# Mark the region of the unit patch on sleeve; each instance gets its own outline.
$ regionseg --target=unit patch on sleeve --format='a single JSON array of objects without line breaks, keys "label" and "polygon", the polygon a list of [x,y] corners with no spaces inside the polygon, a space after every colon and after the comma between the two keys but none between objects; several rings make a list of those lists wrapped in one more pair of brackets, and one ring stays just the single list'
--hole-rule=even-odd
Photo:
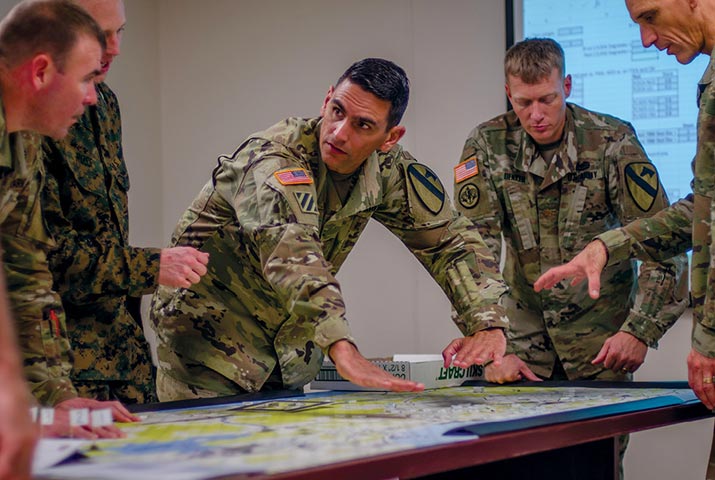
[{"label": "unit patch on sleeve", "polygon": [[624,170],[626,179],[626,184],[628,192],[638,208],[645,212],[649,211],[655,202],[659,189],[659,179],[657,170],[652,164],[645,162],[634,162],[627,165]]},{"label": "unit patch on sleeve", "polygon": [[275,178],[283,185],[289,185],[312,184],[313,180],[305,169],[299,168],[293,168],[291,169],[286,169],[278,171],[274,173]]},{"label": "unit patch on sleeve", "polygon": [[317,207],[313,194],[310,192],[294,192],[295,197],[301,209],[305,213],[319,214]]},{"label": "unit patch on sleeve", "polygon": [[478,168],[477,164],[476,157],[472,157],[461,163],[454,168],[455,176],[455,182],[459,183],[478,174]]},{"label": "unit patch on sleeve", "polygon": [[410,182],[417,196],[426,208],[433,214],[438,214],[441,210],[444,204],[446,196],[443,186],[438,177],[427,166],[417,163],[409,164],[407,171]]},{"label": "unit patch on sleeve", "polygon": [[460,205],[466,209],[470,209],[475,207],[479,203],[480,193],[478,187],[469,182],[459,189],[458,200]]}]

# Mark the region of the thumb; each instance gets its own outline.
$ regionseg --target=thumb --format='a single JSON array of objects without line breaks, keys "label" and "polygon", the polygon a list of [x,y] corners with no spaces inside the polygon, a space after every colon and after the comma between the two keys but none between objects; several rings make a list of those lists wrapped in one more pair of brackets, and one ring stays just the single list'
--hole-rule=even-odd
[{"label": "thumb", "polygon": [[608,344],[606,341],[602,347],[595,358],[593,359],[591,363],[595,365],[598,364],[602,363],[605,359],[607,355],[609,348],[608,349]]},{"label": "thumb", "polygon": [[600,271],[589,270],[588,275],[588,282],[589,296],[593,299],[598,299],[600,295]]}]

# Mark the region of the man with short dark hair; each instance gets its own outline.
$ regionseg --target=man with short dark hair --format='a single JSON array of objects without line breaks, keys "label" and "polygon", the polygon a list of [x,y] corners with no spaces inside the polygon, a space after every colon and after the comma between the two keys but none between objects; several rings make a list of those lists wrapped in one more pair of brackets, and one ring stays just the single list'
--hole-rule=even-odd
[{"label": "man with short dark hair", "polygon": [[571,77],[564,72],[564,52],[558,43],[548,38],[531,38],[513,45],[505,56],[505,89],[514,110],[481,124],[469,134],[456,172],[455,199],[458,209],[473,221],[497,258],[501,256],[503,235],[506,247],[504,275],[510,290],[504,300],[511,323],[506,357],[501,367],[487,366],[486,379],[501,383],[521,379],[584,380],[626,380],[643,362],[649,346],[653,347],[686,308],[685,289],[676,287],[687,261],[683,255],[662,263],[647,261],[638,270],[635,261],[625,260],[615,264],[605,272],[604,287],[608,294],[598,301],[589,298],[587,290],[562,288],[536,294],[532,286],[541,273],[571,258],[595,236],[615,226],[654,214],[669,205],[657,173],[629,124],[614,117],[593,112],[566,101],[571,91]]},{"label": "man with short dark hair", "polygon": [[52,280],[45,254],[52,245],[52,240],[46,229],[42,216],[39,196],[43,173],[38,160],[40,137],[25,132],[31,131],[61,139],[83,113],[85,107],[96,102],[94,79],[100,72],[100,62],[105,43],[103,34],[94,21],[81,9],[64,0],[24,1],[16,6],[0,24],[0,87],[3,115],[0,119],[0,240],[12,313],[16,322],[27,377],[33,393],[42,405],[55,406],[58,410],[55,425],[43,431],[49,435],[70,435],[92,438],[99,436],[115,437],[121,435],[116,427],[70,427],[67,416],[69,408],[112,408],[116,420],[126,421],[137,420],[118,403],[105,403],[79,398],[68,377],[72,365],[60,297],[52,290]]},{"label": "man with short dark hair", "polygon": [[190,245],[212,255],[208,273],[197,285],[182,289],[159,288],[153,299],[152,314],[158,337],[159,367],[157,389],[161,401],[287,388],[300,388],[315,377],[326,353],[344,378],[359,385],[399,391],[420,391],[424,385],[391,376],[361,356],[348,329],[340,286],[334,277],[371,217],[384,225],[408,247],[445,291],[457,312],[456,322],[466,337],[455,340],[443,351],[445,363],[463,367],[502,359],[505,341],[502,331],[508,322],[497,302],[506,289],[490,253],[471,224],[453,210],[438,178],[429,168],[416,162],[398,143],[406,130],[399,123],[409,98],[409,84],[404,70],[390,61],[370,58],[354,63],[327,92],[319,119],[290,118],[251,136],[230,156],[221,156],[211,178],[177,224],[171,244]]}]

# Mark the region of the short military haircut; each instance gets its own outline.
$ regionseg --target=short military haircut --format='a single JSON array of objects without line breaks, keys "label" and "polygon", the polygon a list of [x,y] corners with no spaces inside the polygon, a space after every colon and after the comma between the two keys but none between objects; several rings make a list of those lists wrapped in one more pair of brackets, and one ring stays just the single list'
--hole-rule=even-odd
[{"label": "short military haircut", "polygon": [[409,96],[409,81],[404,70],[394,63],[384,59],[376,58],[366,58],[351,65],[341,76],[336,83],[336,87],[346,79],[381,99],[390,102],[391,106],[388,115],[387,130],[399,124],[407,107]]},{"label": "short military haircut", "polygon": [[526,84],[535,84],[551,76],[553,70],[557,69],[561,78],[565,75],[565,61],[563,48],[552,38],[529,38],[515,44],[507,51],[504,62],[505,76],[506,81],[511,76],[518,78]]},{"label": "short military haircut", "polygon": [[41,53],[47,53],[61,72],[64,67],[68,56],[82,34],[97,40],[104,51],[106,44],[104,34],[93,18],[83,9],[67,0],[24,0],[13,8],[0,23],[0,61],[7,68],[12,68]]}]

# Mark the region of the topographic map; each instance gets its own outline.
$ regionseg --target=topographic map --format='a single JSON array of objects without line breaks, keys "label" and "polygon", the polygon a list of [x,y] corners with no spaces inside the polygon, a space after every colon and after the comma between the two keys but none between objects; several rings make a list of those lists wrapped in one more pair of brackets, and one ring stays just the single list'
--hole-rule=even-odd
[{"label": "topographic map", "polygon": [[567,387],[477,387],[437,388],[419,393],[354,392],[317,392],[298,397],[206,407],[143,413],[141,423],[120,425],[127,437],[120,440],[105,440],[82,444],[80,458],[34,473],[42,478],[83,479],[113,479],[144,478],[182,480],[206,479],[228,474],[251,473],[272,474],[422,447],[474,439],[476,435],[444,435],[467,426],[530,418],[570,411],[596,412],[611,405],[637,405],[656,400],[662,405],[685,403],[695,398],[688,389],[626,389]]}]

